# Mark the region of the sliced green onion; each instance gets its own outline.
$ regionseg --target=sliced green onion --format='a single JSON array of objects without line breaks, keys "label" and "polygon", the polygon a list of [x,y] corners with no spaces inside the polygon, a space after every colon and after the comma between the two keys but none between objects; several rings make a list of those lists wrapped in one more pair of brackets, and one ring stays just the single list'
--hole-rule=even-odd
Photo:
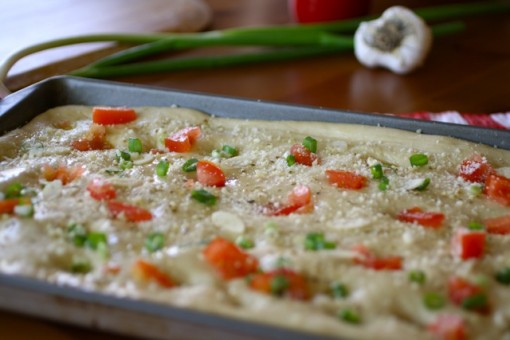
[{"label": "sliced green onion", "polygon": [[163,234],[159,232],[154,232],[146,236],[144,243],[145,249],[152,253],[162,249],[164,246],[165,242],[165,238]]},{"label": "sliced green onion", "polygon": [[107,237],[105,233],[92,231],[88,233],[84,244],[87,247],[94,250],[97,250],[101,243],[102,244],[107,245]]},{"label": "sliced green onion", "polygon": [[427,155],[423,154],[413,154],[409,159],[412,166],[420,167],[426,165],[427,165],[429,160]]},{"label": "sliced green onion", "polygon": [[326,241],[323,233],[317,233],[313,232],[315,233],[310,233],[306,235],[305,242],[305,249],[314,251],[326,249],[334,249],[336,248],[336,244],[334,242]]},{"label": "sliced green onion", "polygon": [[389,181],[388,177],[384,176],[381,177],[378,187],[380,191],[386,191],[389,185]]},{"label": "sliced green onion", "polygon": [[496,281],[504,285],[510,285],[510,267],[506,267],[496,272],[495,277]]},{"label": "sliced green onion", "polygon": [[142,153],[142,143],[140,139],[138,138],[129,138],[128,141],[128,148],[129,152],[138,153]]},{"label": "sliced green onion", "polygon": [[244,249],[250,249],[254,247],[254,242],[250,239],[244,236],[239,236],[236,240],[236,244],[240,247]]},{"label": "sliced green onion", "polygon": [[191,194],[191,197],[195,200],[203,204],[208,206],[212,206],[216,204],[217,198],[217,197],[207,191],[203,189],[198,189],[200,190],[193,190]]},{"label": "sliced green onion", "polygon": [[419,270],[412,270],[414,271],[410,271],[408,275],[408,279],[412,282],[414,282],[420,284],[420,285],[425,283],[426,279],[426,275],[423,271]]},{"label": "sliced green onion", "polygon": [[117,169],[107,169],[103,170],[109,175],[114,175],[123,173],[123,170]]},{"label": "sliced green onion", "polygon": [[373,179],[382,179],[383,175],[384,177],[383,169],[381,164],[376,164],[372,166],[371,165],[370,169],[372,176]]},{"label": "sliced green onion", "polygon": [[197,167],[198,159],[194,158],[192,158],[188,160],[183,164],[182,169],[183,171],[188,173],[195,172]]},{"label": "sliced green onion", "polygon": [[99,242],[95,250],[100,256],[103,259],[105,259],[109,257],[109,251],[108,246],[106,242]]},{"label": "sliced green onion", "polygon": [[22,191],[24,188],[24,187],[21,183],[15,182],[17,183],[12,183],[9,185],[7,187],[5,191],[5,198],[7,199],[14,198],[18,198],[22,196]]},{"label": "sliced green onion", "polygon": [[229,145],[223,145],[221,149],[217,150],[218,149],[213,150],[212,155],[213,157],[218,158],[231,158],[236,156],[239,154],[237,149]]},{"label": "sliced green onion", "polygon": [[270,289],[272,294],[278,296],[282,296],[289,287],[289,284],[288,279],[284,276],[280,275],[276,275],[271,279],[270,284]]},{"label": "sliced green onion", "polygon": [[484,230],[485,228],[485,227],[482,223],[475,221],[470,221],[468,224],[468,229],[473,230]]},{"label": "sliced green onion", "polygon": [[332,294],[334,298],[343,298],[341,299],[348,297],[349,293],[349,289],[348,288],[345,284],[336,282],[338,283],[334,283],[330,286],[331,294]]},{"label": "sliced green onion", "polygon": [[471,310],[482,308],[486,306],[488,302],[488,300],[487,295],[483,293],[478,293],[480,294],[475,294],[471,296],[469,296],[463,299],[461,304],[463,308]]},{"label": "sliced green onion", "polygon": [[429,292],[425,294],[423,298],[423,302],[426,307],[431,310],[437,310],[442,308],[445,306],[446,302],[445,298],[441,295],[437,293],[433,292]]},{"label": "sliced green onion", "polygon": [[311,152],[314,153],[318,152],[317,151],[317,140],[309,136],[305,137],[302,143],[303,146]]},{"label": "sliced green onion", "polygon": [[92,269],[92,265],[88,259],[78,258],[80,259],[73,259],[73,261],[71,267],[71,272],[74,273],[81,274],[85,274],[91,271]]},{"label": "sliced green onion", "polygon": [[286,161],[289,167],[294,165],[296,162],[295,156],[293,155],[289,155],[286,157]]},{"label": "sliced green onion", "polygon": [[167,175],[169,168],[169,164],[168,160],[164,159],[162,159],[156,166],[156,172],[157,176],[161,177],[165,177]]},{"label": "sliced green onion", "polygon": [[474,196],[476,197],[482,194],[483,192],[483,186],[479,184],[472,184],[469,188],[470,193]]},{"label": "sliced green onion", "polygon": [[130,169],[133,167],[133,163],[132,161],[128,161],[122,160],[120,163],[119,167],[123,170]]},{"label": "sliced green onion", "polygon": [[346,322],[354,324],[358,324],[361,322],[361,318],[359,314],[355,311],[351,309],[343,309],[338,313],[338,317],[342,320]]},{"label": "sliced green onion", "polygon": [[117,162],[127,161],[131,161],[131,155],[127,152],[119,150],[118,151],[117,149],[115,158]]},{"label": "sliced green onion", "polygon": [[73,241],[74,245],[79,247],[83,247],[83,246],[87,240],[87,230],[80,224],[73,223],[67,227],[67,237]]},{"label": "sliced green onion", "polygon": [[67,233],[68,237],[72,240],[75,245],[79,247],[83,247],[84,246],[86,241],[87,241],[87,232],[83,225],[79,224],[72,224],[68,226]]},{"label": "sliced green onion", "polygon": [[412,190],[419,191],[425,191],[429,185],[431,181],[430,178],[426,177],[428,178],[423,179],[421,183]]}]

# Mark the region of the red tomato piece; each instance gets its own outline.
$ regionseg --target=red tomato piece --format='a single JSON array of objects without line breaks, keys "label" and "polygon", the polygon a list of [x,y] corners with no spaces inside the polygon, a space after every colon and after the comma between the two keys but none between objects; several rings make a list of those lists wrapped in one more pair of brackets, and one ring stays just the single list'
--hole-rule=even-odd
[{"label": "red tomato piece", "polygon": [[333,170],[329,169],[325,171],[329,183],[341,189],[359,190],[365,187],[367,181],[366,177],[355,173],[356,172],[341,170]]},{"label": "red tomato piece", "polygon": [[272,205],[267,206],[265,213],[271,216],[286,216],[292,214],[292,213],[303,214],[312,212],[314,210],[314,206],[312,200],[312,195],[311,190],[308,186],[304,185],[296,185],[293,189],[288,196],[288,203],[282,206],[278,206]]},{"label": "red tomato piece", "polygon": [[96,124],[105,125],[109,125],[124,124],[136,120],[137,116],[136,112],[133,109],[124,107],[94,107],[92,113],[92,121]]},{"label": "red tomato piece", "polygon": [[83,151],[102,150],[107,149],[111,146],[106,142],[106,129],[103,125],[92,124],[83,139],[76,140],[71,143],[72,148],[79,151]]},{"label": "red tomato piece", "polygon": [[351,249],[356,252],[360,255],[354,259],[354,263],[358,264],[370,269],[377,270],[401,270],[403,265],[402,262],[402,258],[397,256],[382,257],[378,257],[373,254],[366,246],[362,245],[356,245]]},{"label": "red tomato piece", "polygon": [[226,180],[225,176],[222,170],[214,163],[206,160],[202,160],[197,163],[197,169],[196,173],[197,177],[197,181],[203,185],[208,186],[222,187],[225,186]]},{"label": "red tomato piece", "polygon": [[371,1],[369,0],[355,0],[357,1],[347,0],[289,0],[289,8],[295,21],[302,23],[320,22],[341,20],[350,18],[363,16],[369,13]]},{"label": "red tomato piece", "polygon": [[312,195],[311,190],[308,186],[299,184],[301,185],[296,185],[289,194],[288,196],[288,200],[291,205],[295,205],[304,206],[311,202]]},{"label": "red tomato piece", "polygon": [[[308,300],[311,298],[311,294],[308,282],[304,276],[288,269],[280,269],[266,273],[259,273],[250,278],[249,286],[253,289],[268,294],[287,296],[296,300]],[[275,280],[279,280],[279,284],[275,284]]]},{"label": "red tomato piece", "polygon": [[301,144],[295,144],[291,146],[290,153],[294,158],[296,162],[296,163],[301,164],[307,166],[312,166],[315,161],[318,161],[318,158],[317,154],[313,153]]},{"label": "red tomato piece", "polygon": [[153,217],[151,212],[143,208],[142,208],[128,204],[122,202],[110,200],[108,203],[108,208],[114,217],[118,217],[120,215],[124,215],[127,221],[134,222],[139,222],[148,221],[152,219]]},{"label": "red tomato piece", "polygon": [[[452,302],[457,305],[462,305],[467,299],[477,295],[485,294],[483,290],[480,286],[470,282],[464,278],[457,276],[452,276],[448,281],[448,291],[449,297]],[[470,309],[480,312],[484,312],[488,310],[488,304],[483,304]]]},{"label": "red tomato piece", "polygon": [[60,165],[56,168],[48,164],[47,164],[42,167],[42,174],[45,180],[49,181],[60,180],[64,186],[65,185],[73,181],[81,176],[84,172],[84,168],[80,166],[72,167],[68,167],[64,165]]},{"label": "red tomato piece", "polygon": [[470,158],[463,161],[460,167],[458,176],[469,182],[480,183],[484,183],[486,179],[490,174],[494,173],[494,170],[487,160],[480,155],[476,154]]},{"label": "red tomato piece", "polygon": [[163,272],[156,266],[144,260],[138,259],[134,264],[132,268],[132,275],[138,280],[142,282],[146,282],[152,281],[163,287],[167,288],[171,288],[176,286],[176,284],[169,275]]},{"label": "red tomato piece", "polygon": [[10,199],[6,199],[0,200],[0,214],[10,214],[14,213],[14,210],[16,206],[20,204],[20,199],[18,198],[12,198]]},{"label": "red tomato piece", "polygon": [[369,257],[362,259],[360,264],[367,268],[375,270],[402,270],[402,258],[397,256],[393,256],[391,257],[386,257],[382,258],[374,257]]},{"label": "red tomato piece", "polygon": [[92,198],[99,201],[106,200],[110,200],[116,198],[116,191],[114,186],[110,183],[104,180],[99,178],[94,178],[87,186],[87,190]]},{"label": "red tomato piece", "polygon": [[466,330],[465,326],[464,321],[460,316],[448,314],[442,314],[437,317],[435,321],[428,325],[427,330],[441,340],[463,340],[467,339]]},{"label": "red tomato piece", "polygon": [[414,208],[406,209],[399,213],[397,217],[399,221],[410,223],[416,223],[422,226],[436,229],[441,227],[445,218],[444,213],[434,212],[430,212],[424,211],[418,207],[412,207]]},{"label": "red tomato piece", "polygon": [[505,215],[503,216],[487,219],[484,222],[484,224],[488,233],[491,234],[506,235],[510,235],[510,215]]},{"label": "red tomato piece", "polygon": [[503,176],[492,174],[487,177],[485,184],[485,192],[488,197],[493,200],[497,202],[506,206],[510,206],[510,179]]},{"label": "red tomato piece", "polygon": [[200,136],[201,135],[201,131],[200,127],[188,127],[183,129],[182,129],[175,133],[169,137],[165,138],[165,145],[169,151],[180,153],[185,153],[191,151],[192,147]]},{"label": "red tomato piece", "polygon": [[207,245],[203,252],[203,254],[207,262],[216,269],[223,279],[227,280],[244,277],[247,275],[254,273],[258,270],[258,260],[253,256],[243,251],[233,243],[221,237],[217,237]]},{"label": "red tomato piece", "polygon": [[485,248],[486,236],[486,232],[483,230],[472,230],[461,228],[456,230],[451,241],[451,251],[453,255],[462,259],[463,260],[474,258],[479,258],[483,257]]}]

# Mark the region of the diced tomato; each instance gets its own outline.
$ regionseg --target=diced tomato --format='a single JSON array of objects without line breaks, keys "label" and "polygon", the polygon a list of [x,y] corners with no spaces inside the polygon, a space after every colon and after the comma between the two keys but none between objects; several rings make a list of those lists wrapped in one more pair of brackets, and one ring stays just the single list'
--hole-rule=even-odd
[{"label": "diced tomato", "polygon": [[92,124],[83,139],[76,140],[71,143],[71,146],[76,150],[80,151],[84,151],[101,150],[108,149],[110,146],[106,140],[106,129],[103,125]]},{"label": "diced tomato", "polygon": [[180,130],[169,137],[165,138],[165,145],[169,151],[180,153],[185,153],[191,151],[192,147],[200,136],[201,135],[201,131],[200,127],[188,127]]},{"label": "diced tomato", "polygon": [[375,270],[402,270],[402,258],[397,256],[393,256],[391,257],[385,257],[381,258],[377,257],[366,257],[359,259],[355,259],[355,263],[359,264],[367,268]]},{"label": "diced tomato", "polygon": [[453,255],[462,259],[463,260],[474,258],[479,258],[483,257],[485,248],[486,236],[486,232],[483,230],[473,230],[462,228],[458,228],[455,232],[451,241],[451,251]]},{"label": "diced tomato", "polygon": [[295,144],[291,146],[290,153],[295,159],[296,163],[301,164],[307,166],[312,166],[314,162],[318,160],[318,158],[317,154],[313,153],[301,144]]},{"label": "diced tomato", "polygon": [[60,180],[64,186],[65,185],[73,181],[81,176],[84,172],[84,168],[80,166],[70,167],[63,165],[59,165],[58,167],[54,167],[46,163],[42,168],[42,174],[45,180],[49,181]]},{"label": "diced tomato", "polygon": [[144,260],[138,259],[134,264],[132,268],[132,275],[138,280],[146,283],[152,281],[163,287],[167,288],[171,288],[176,286],[176,284],[169,275],[163,272],[156,266]]},{"label": "diced tomato", "polygon": [[[448,292],[450,300],[455,304],[465,307],[464,305],[468,299],[472,298],[476,296],[480,296],[485,295],[485,293],[481,286],[475,284],[471,282],[464,278],[457,276],[452,276],[448,281]],[[471,306],[467,309],[469,309],[480,312],[484,312],[488,311],[489,306],[488,301],[484,300],[482,304]]]},{"label": "diced tomato", "polygon": [[461,277],[457,276],[452,276],[448,281],[448,291],[450,299],[454,304],[460,305],[465,298],[478,294],[482,291],[480,287]]},{"label": "diced tomato", "polygon": [[467,339],[466,331],[464,321],[460,316],[449,314],[442,314],[437,317],[436,320],[429,324],[427,328],[429,332],[436,336],[437,339],[442,340],[463,340]]},{"label": "diced tomato", "polygon": [[476,154],[470,158],[463,161],[460,167],[458,176],[469,182],[484,183],[486,179],[490,174],[494,173],[494,170],[487,160],[480,155]]},{"label": "diced tomato", "polygon": [[232,242],[220,237],[217,237],[207,245],[203,252],[204,257],[209,264],[215,268],[222,277],[227,280],[244,277],[250,274],[255,273],[258,269],[258,262],[255,257],[243,251]]},{"label": "diced tomato", "polygon": [[503,176],[498,175],[494,174],[490,174],[487,178],[485,185],[485,192],[488,197],[493,200],[497,202],[506,206],[510,206],[510,179]]},{"label": "diced tomato", "polygon": [[116,198],[116,191],[114,186],[110,183],[105,180],[98,178],[94,178],[87,186],[87,190],[92,198],[99,201],[104,200],[110,200]]},{"label": "diced tomato", "polygon": [[484,220],[484,224],[488,233],[491,234],[506,235],[510,235],[510,215],[505,215],[503,216],[497,217]]},{"label": "diced tomato", "polygon": [[281,206],[272,205],[268,205],[265,209],[265,214],[272,216],[285,216],[289,215],[293,213],[300,214],[310,213],[314,210],[314,206],[312,200],[312,195],[311,190],[308,186],[304,185],[296,185],[288,195],[288,203]]},{"label": "diced tomato", "polygon": [[103,267],[103,271],[108,274],[112,275],[116,275],[120,273],[121,272],[121,268],[118,264],[114,263],[108,263]]},{"label": "diced tomato", "polygon": [[133,121],[137,119],[137,115],[134,109],[123,107],[94,107],[92,113],[92,119],[95,124],[106,125],[124,124]]},{"label": "diced tomato", "polygon": [[308,186],[304,185],[296,185],[289,194],[288,196],[288,200],[290,204],[304,206],[311,202],[312,195],[311,190]]},{"label": "diced tomato", "polygon": [[304,276],[288,269],[280,269],[265,273],[259,273],[254,275],[250,278],[249,285],[254,290],[269,294],[286,296],[296,300],[307,300],[311,298],[311,294],[308,282]]},{"label": "diced tomato", "polygon": [[197,163],[197,169],[196,173],[197,177],[197,181],[203,185],[208,186],[222,187],[225,186],[226,180],[225,176],[222,170],[214,163],[206,160],[202,160]]},{"label": "diced tomato", "polygon": [[108,208],[114,217],[118,217],[120,215],[124,215],[127,221],[134,222],[139,222],[148,221],[152,219],[153,217],[151,212],[145,209],[118,201],[110,200],[108,203]]},{"label": "diced tomato", "polygon": [[158,155],[156,154],[162,154],[166,153],[166,151],[155,148],[151,148],[149,152],[152,154]]},{"label": "diced tomato", "polygon": [[359,190],[365,187],[367,181],[366,177],[355,173],[356,172],[341,170],[333,170],[329,169],[325,171],[329,183],[341,189]]},{"label": "diced tomato", "polygon": [[444,213],[434,212],[430,212],[424,211],[418,207],[412,207],[414,208],[407,209],[400,212],[397,217],[399,221],[410,223],[416,223],[422,226],[436,229],[441,227],[445,218]]},{"label": "diced tomato", "polygon": [[397,256],[382,257],[378,257],[373,254],[366,246],[362,245],[356,245],[351,249],[356,252],[360,255],[354,259],[354,263],[358,264],[370,269],[377,270],[401,270],[403,265],[402,264],[402,258]]},{"label": "diced tomato", "polygon": [[13,213],[16,206],[20,204],[20,199],[18,198],[12,198],[10,199],[6,199],[0,200],[0,214],[11,214]]}]

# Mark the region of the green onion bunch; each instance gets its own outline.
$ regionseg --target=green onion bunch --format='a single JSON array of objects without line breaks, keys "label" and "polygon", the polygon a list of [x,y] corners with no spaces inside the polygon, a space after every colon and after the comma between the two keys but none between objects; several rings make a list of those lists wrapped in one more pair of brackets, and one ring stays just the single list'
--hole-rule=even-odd
[{"label": "green onion bunch", "polygon": [[[10,69],[16,62],[24,57],[40,51],[68,45],[95,42],[111,42],[133,46],[99,60],[73,72],[69,75],[94,78],[108,78],[124,76],[167,72],[181,70],[210,68],[286,60],[353,51],[354,46],[353,35],[361,22],[376,18],[369,16],[333,22],[313,24],[296,24],[239,28],[193,33],[113,34],[101,34],[77,36],[49,41],[24,48],[13,53],[0,64],[0,92],[10,93],[3,83]],[[443,36],[461,31],[464,26],[460,21],[448,21],[474,15],[480,15],[510,11],[510,3],[490,1],[473,3],[462,3],[416,9],[415,13],[429,23],[435,36]],[[208,47],[211,46],[254,46],[265,47],[256,52],[194,57],[172,57],[147,61],[143,59],[165,53],[186,49]]]}]

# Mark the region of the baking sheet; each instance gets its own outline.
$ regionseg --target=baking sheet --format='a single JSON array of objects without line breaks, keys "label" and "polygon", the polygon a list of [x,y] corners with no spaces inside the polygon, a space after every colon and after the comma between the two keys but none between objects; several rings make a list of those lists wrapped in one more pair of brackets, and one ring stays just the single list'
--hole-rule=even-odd
[{"label": "baking sheet", "polygon": [[[330,110],[313,107],[296,106],[195,93],[69,77],[54,77],[17,92],[0,101],[0,134],[23,125],[37,115],[52,107],[70,104],[123,106],[168,106],[175,105],[192,108],[214,115],[226,117],[277,120],[309,120],[376,125],[413,131],[419,130],[423,133],[450,136],[510,149],[510,132],[508,131],[433,122],[426,122],[387,116]],[[190,339],[195,338],[222,339],[317,339],[321,337],[214,315],[143,301],[118,298],[68,287],[62,287],[28,278],[0,274],[0,308],[83,326],[111,331],[133,336],[156,338]]]},{"label": "baking sheet", "polygon": [[123,83],[68,77],[54,77],[19,91],[0,101],[0,134],[22,125],[40,113],[52,107],[69,104],[127,106],[162,106],[177,105],[196,109],[213,115],[236,118],[277,120],[288,119],[292,120],[317,121],[378,125],[412,131],[420,130],[422,133],[449,136],[498,147],[510,150],[510,131],[436,122],[429,122],[376,114],[368,114],[303,106],[295,106],[277,103],[250,100],[157,88],[145,86],[135,86]]}]

